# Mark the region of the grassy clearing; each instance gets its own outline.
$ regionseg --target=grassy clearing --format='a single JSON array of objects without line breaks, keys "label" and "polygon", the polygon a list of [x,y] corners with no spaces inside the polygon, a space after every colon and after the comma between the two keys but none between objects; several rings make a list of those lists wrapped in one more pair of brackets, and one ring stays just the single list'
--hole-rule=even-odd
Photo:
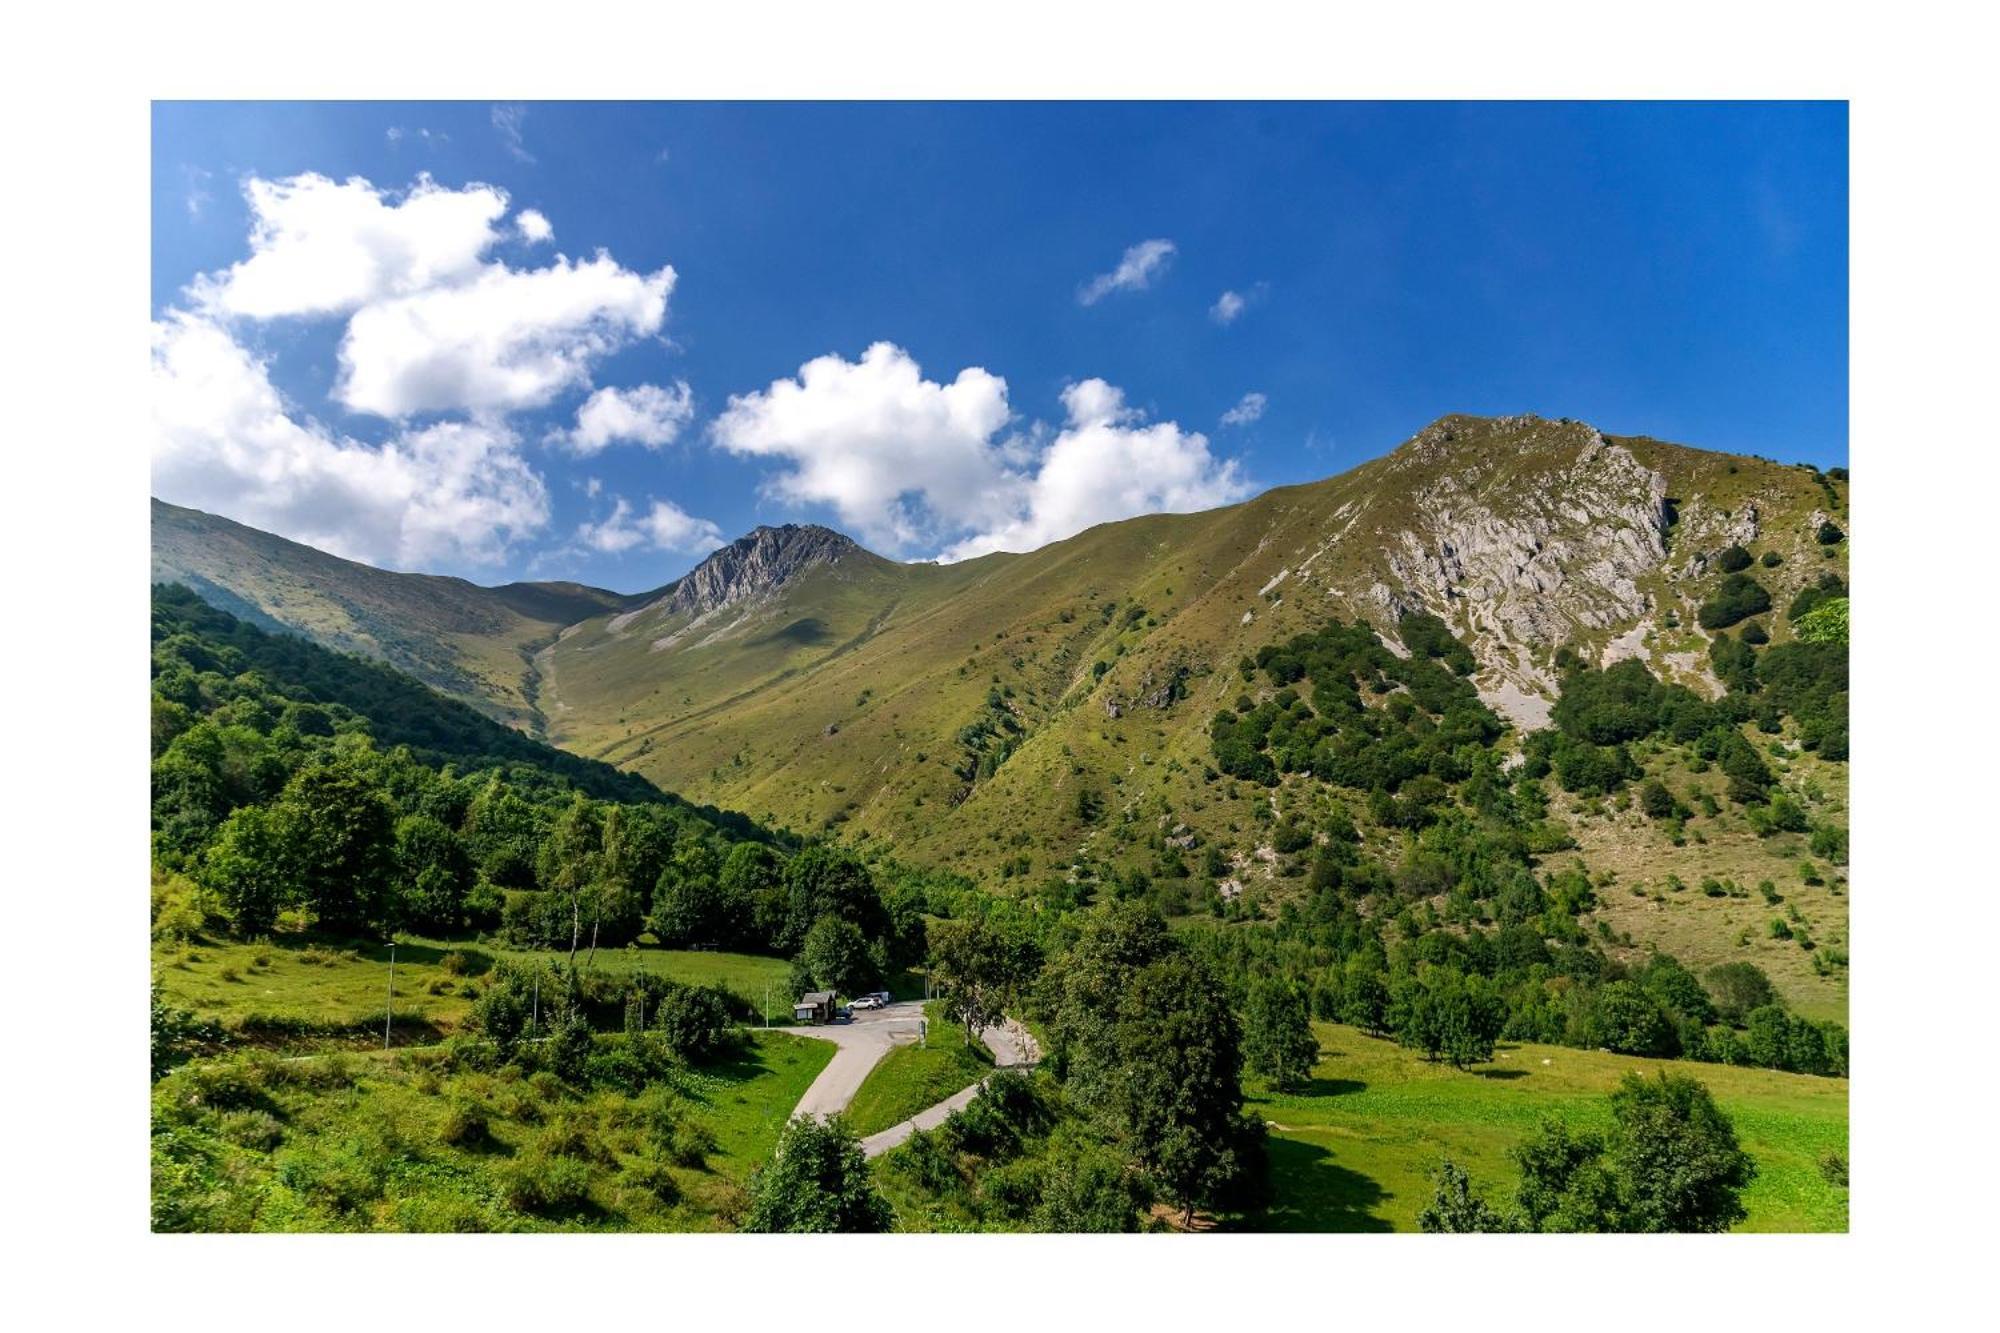
[{"label": "grassy clearing", "polygon": [[440,1049],[288,1060],[263,1055],[196,1062],[161,1081],[154,1094],[153,1204],[156,1229],[238,1231],[674,1231],[731,1229],[743,1214],[749,1173],[767,1157],[798,1098],[831,1057],[831,1046],[779,1033],[756,1032],[735,1059],[701,1069],[678,1069],[634,1095],[612,1088],[577,1089],[545,1073],[455,1068]]},{"label": "grassy clearing", "polygon": [[[1655,945],[1698,973],[1718,963],[1748,960],[1764,970],[1790,1007],[1806,1017],[1847,1022],[1849,971],[1845,965],[1815,965],[1816,954],[1831,959],[1849,947],[1849,892],[1847,869],[1811,852],[1806,836],[1788,832],[1760,838],[1723,794],[1723,779],[1713,770],[1697,774],[1663,756],[1652,756],[1647,769],[1686,802],[1706,794],[1721,812],[1689,821],[1684,846],[1672,845],[1665,830],[1633,808],[1591,802],[1592,814],[1577,813],[1584,803],[1566,799],[1564,814],[1579,843],[1578,854],[1595,874],[1615,874],[1616,882],[1601,888],[1595,916],[1619,936],[1631,935],[1635,948],[1616,952],[1629,961],[1642,960],[1646,947]],[[1766,755],[1790,791],[1821,821],[1846,824],[1846,768],[1803,753],[1785,761]],[[1769,923],[1781,917],[1815,948],[1770,936]],[[1710,896],[1703,886],[1710,882],[1735,885],[1738,894]],[[1811,863],[1821,884],[1805,883],[1801,863]],[[1768,900],[1758,886],[1769,881],[1777,900]]]},{"label": "grassy clearing", "polygon": [[907,1045],[896,1047],[872,1070],[856,1094],[845,1115],[856,1133],[864,1137],[888,1129],[992,1073],[993,1061],[983,1045],[968,1044],[963,1028],[946,1017],[942,1003],[927,1004],[928,1036],[927,1046]]},{"label": "grassy clearing", "polygon": [[[379,1039],[388,998],[388,946],[359,943],[342,945],[281,936],[264,943],[200,941],[155,944],[152,965],[171,1003],[247,1035],[301,1040],[346,1035]],[[564,959],[567,954],[438,941],[404,940],[396,945],[394,1037],[398,1045],[428,1043],[459,1029],[468,1017],[483,974],[495,960]],[[773,1021],[789,1021],[788,965],[781,959],[719,952],[633,949],[599,951],[594,966],[616,977],[637,969],[692,984],[718,984],[742,999],[752,1012],[760,1011],[768,992]]]},{"label": "grassy clearing", "polygon": [[[1415,1231],[1417,1214],[1431,1194],[1430,1172],[1449,1154],[1499,1203],[1510,1197],[1516,1178],[1507,1154],[1547,1114],[1578,1124],[1609,1125],[1606,1095],[1626,1072],[1650,1073],[1664,1062],[1547,1046],[1503,1044],[1491,1065],[1465,1072],[1428,1064],[1414,1053],[1338,1025],[1315,1024],[1322,1050],[1309,1088],[1297,1094],[1276,1094],[1253,1085],[1248,1107],[1271,1124],[1270,1155],[1275,1199],[1267,1212],[1231,1221],[1244,1229],[1288,1231]],[[1848,1081],[1722,1066],[1672,1065],[1706,1083],[1734,1123],[1760,1174],[1744,1195],[1750,1214],[1743,1231],[1846,1231],[1847,1191],[1824,1181],[1817,1164],[1826,1152],[1847,1153]]]}]

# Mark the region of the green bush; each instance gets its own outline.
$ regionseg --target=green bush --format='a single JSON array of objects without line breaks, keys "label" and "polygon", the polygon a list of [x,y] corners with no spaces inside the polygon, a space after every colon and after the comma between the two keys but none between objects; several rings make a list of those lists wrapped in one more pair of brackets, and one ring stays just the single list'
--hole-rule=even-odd
[{"label": "green bush", "polygon": [[459,1101],[449,1106],[439,1128],[439,1139],[444,1145],[468,1149],[487,1147],[493,1142],[487,1109],[476,1103]]},{"label": "green bush", "polygon": [[648,1156],[628,1165],[625,1171],[625,1180],[631,1185],[641,1190],[653,1200],[664,1205],[673,1205],[682,1197],[682,1191],[667,1162]]},{"label": "green bush", "polygon": [[1699,609],[1697,619],[1702,628],[1710,630],[1724,629],[1752,616],[1768,611],[1772,605],[1769,592],[1750,575],[1738,572],[1728,575]]},{"label": "green bush", "polygon": [[570,1156],[552,1156],[533,1151],[510,1164],[501,1174],[502,1196],[517,1211],[546,1216],[563,1216],[582,1210],[589,1203],[590,1169],[587,1163]]},{"label": "green bush", "polygon": [[1749,568],[1753,561],[1750,552],[1740,544],[1733,544],[1718,554],[1717,563],[1724,573],[1735,573]]}]

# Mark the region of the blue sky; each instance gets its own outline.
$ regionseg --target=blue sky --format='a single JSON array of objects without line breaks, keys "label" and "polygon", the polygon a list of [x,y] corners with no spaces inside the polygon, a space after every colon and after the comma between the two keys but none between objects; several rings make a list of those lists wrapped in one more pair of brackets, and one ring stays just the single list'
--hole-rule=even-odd
[{"label": "blue sky", "polygon": [[1847,462],[1847,120],[1841,104],[526,104],[158,104],[153,115],[155,493],[376,563],[478,578],[568,577],[626,590],[659,585],[757,522],[825,521],[905,559],[1024,549],[1110,517],[1223,503],[1265,487],[1327,476],[1381,453],[1443,412],[1538,412],[1699,445],[1830,465]]}]

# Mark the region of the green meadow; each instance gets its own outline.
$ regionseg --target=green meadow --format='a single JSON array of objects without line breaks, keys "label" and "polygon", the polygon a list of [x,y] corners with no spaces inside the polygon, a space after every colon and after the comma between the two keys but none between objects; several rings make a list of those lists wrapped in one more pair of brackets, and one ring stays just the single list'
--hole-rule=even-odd
[{"label": "green meadow", "polygon": [[1757,1164],[1758,1175],[1742,1197],[1750,1215],[1738,1230],[1773,1232],[1844,1232],[1848,1226],[1847,1189],[1830,1184],[1819,1171],[1822,1156],[1848,1151],[1848,1080],[1717,1065],[1640,1059],[1563,1047],[1501,1043],[1491,1063],[1461,1072],[1347,1027],[1315,1023],[1322,1051],[1307,1088],[1282,1094],[1252,1082],[1246,1107],[1268,1124],[1273,1200],[1267,1212],[1227,1220],[1234,1229],[1287,1231],[1411,1231],[1432,1192],[1431,1174],[1446,1156],[1465,1168],[1496,1206],[1508,1203],[1517,1178],[1508,1153],[1548,1115],[1579,1126],[1609,1126],[1608,1094],[1624,1074],[1667,1068],[1707,1084]]},{"label": "green meadow", "polygon": [[[155,943],[152,968],[170,1003],[261,1042],[345,1036],[379,1040],[390,999],[389,946],[359,942],[339,944],[280,934],[267,941],[244,943],[201,939]],[[404,939],[396,944],[392,1036],[396,1045],[428,1043],[459,1029],[468,1015],[482,975],[496,961],[563,961],[567,952],[522,950],[479,944]],[[789,964],[771,957],[710,951],[684,951],[636,948],[598,951],[595,968],[616,977],[642,971],[685,983],[719,985],[741,1000],[750,1014],[762,1014],[768,996],[772,1023],[790,1021]]]},{"label": "green meadow", "polygon": [[[744,1213],[749,1174],[768,1158],[797,1100],[833,1055],[830,1044],[754,1030],[734,1057],[699,1069],[678,1068],[640,1088],[567,1085],[547,1072],[461,1066],[442,1048],[284,1058],[264,1053],[195,1062],[159,1081],[153,1093],[153,1223],[157,1230],[254,1231],[733,1230]],[[600,1038],[614,1048],[624,1037]]]}]

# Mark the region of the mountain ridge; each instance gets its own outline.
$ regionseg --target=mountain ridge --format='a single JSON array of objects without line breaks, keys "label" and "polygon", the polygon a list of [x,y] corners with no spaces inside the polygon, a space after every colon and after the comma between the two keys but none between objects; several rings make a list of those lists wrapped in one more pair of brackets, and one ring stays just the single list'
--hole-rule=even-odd
[{"label": "mountain ridge", "polygon": [[[1152,514],[1098,526],[1033,551],[942,565],[889,561],[824,526],[791,524],[754,529],[663,589],[627,597],[590,589],[561,603],[591,612],[568,625],[524,619],[505,630],[518,697],[488,693],[486,708],[515,703],[514,724],[690,795],[802,828],[844,825],[977,866],[1005,859],[986,834],[1050,824],[1031,817],[1036,802],[1072,789],[1089,773],[1204,763],[1203,710],[1228,699],[1237,660],[1334,617],[1368,622],[1399,650],[1399,621],[1413,611],[1435,614],[1472,646],[1480,697],[1524,729],[1546,723],[1562,647],[1606,663],[1630,656],[1711,696],[1719,689],[1696,613],[1719,576],[1716,555],[1730,544],[1759,544],[1782,564],[1759,572],[1781,602],[1827,569],[1845,572],[1844,548],[1822,557],[1813,529],[1845,508],[1844,482],[1810,468],[1605,432],[1571,418],[1442,416],[1387,453],[1333,477],[1267,491],[1240,504],[1191,514]],[[1044,858],[1081,845],[1075,826],[1037,831]],[[1118,751],[1144,741],[1148,765]]]}]

